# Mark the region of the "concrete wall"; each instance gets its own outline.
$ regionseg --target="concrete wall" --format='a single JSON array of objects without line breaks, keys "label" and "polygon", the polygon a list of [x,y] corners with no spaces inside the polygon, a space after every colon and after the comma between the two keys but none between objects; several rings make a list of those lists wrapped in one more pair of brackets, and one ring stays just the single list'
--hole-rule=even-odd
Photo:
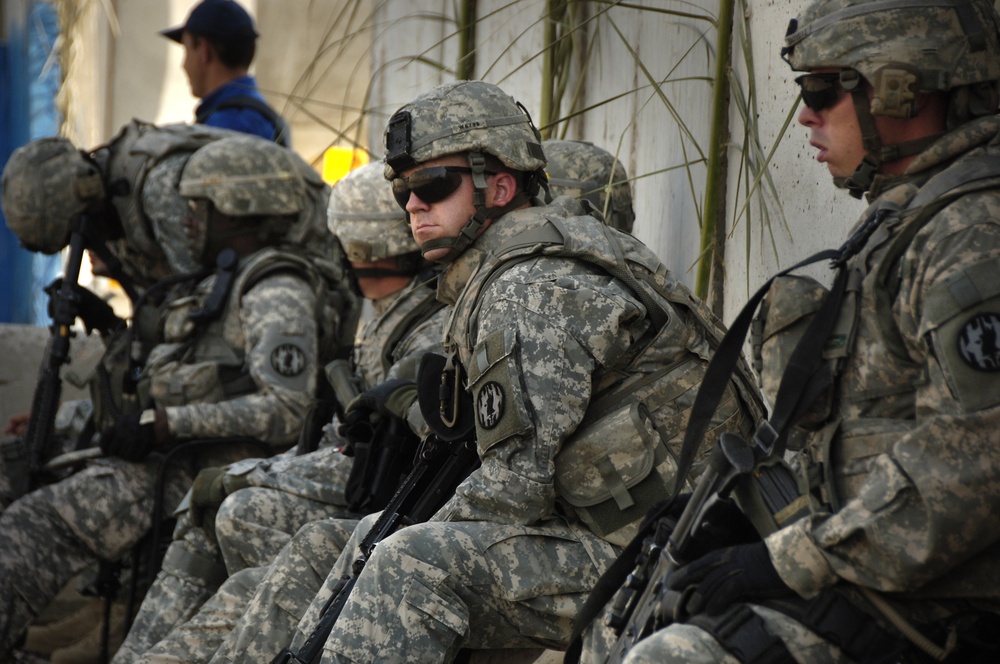
[{"label": "concrete wall", "polygon": [[[12,416],[30,411],[34,390],[45,349],[50,334],[47,328],[35,326],[6,324],[0,326],[0,422],[0,431]],[[104,348],[98,335],[87,336],[81,332],[71,343],[70,362],[63,369],[62,374],[64,378],[71,374],[71,378],[78,383],[83,383],[76,377],[82,377],[91,367]],[[62,400],[83,398],[87,394],[69,380],[63,380]],[[0,440],[6,440],[7,436],[0,436]]]},{"label": "concrete wall", "polygon": [[[106,2],[63,0],[59,3],[69,39],[64,54],[67,61],[67,81],[62,100],[66,121],[66,133],[82,146],[92,147],[110,139],[120,127],[133,118],[159,123],[191,121],[198,101],[191,94],[182,69],[183,47],[159,35],[160,30],[182,24],[197,0],[114,0]],[[365,126],[360,112],[368,78],[368,56],[371,32],[360,29],[359,16],[367,16],[369,0],[239,0],[256,21],[260,35],[252,71],[267,99],[292,123],[293,147],[310,162],[319,165],[323,150],[332,145],[354,145]]]}]

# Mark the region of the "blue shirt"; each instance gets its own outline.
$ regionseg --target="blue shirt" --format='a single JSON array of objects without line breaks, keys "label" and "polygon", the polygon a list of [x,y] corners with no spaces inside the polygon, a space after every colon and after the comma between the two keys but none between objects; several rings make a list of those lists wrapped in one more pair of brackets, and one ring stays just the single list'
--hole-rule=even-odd
[{"label": "blue shirt", "polygon": [[276,128],[269,119],[253,108],[245,107],[237,107],[215,108],[227,99],[243,96],[254,98],[266,104],[266,100],[258,89],[255,79],[251,76],[243,76],[227,83],[213,91],[204,97],[196,110],[196,122],[210,126],[233,130],[258,136],[270,140],[274,138]]}]

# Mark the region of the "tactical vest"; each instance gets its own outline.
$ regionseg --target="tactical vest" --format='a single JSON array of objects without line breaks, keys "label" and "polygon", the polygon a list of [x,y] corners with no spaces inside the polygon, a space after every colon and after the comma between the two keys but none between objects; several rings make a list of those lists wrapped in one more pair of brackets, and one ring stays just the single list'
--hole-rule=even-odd
[{"label": "tactical vest", "polygon": [[[687,417],[711,353],[723,336],[723,328],[713,314],[678,281],[649,249],[629,235],[613,230],[589,217],[547,218],[542,207],[533,216],[518,212],[517,227],[524,229],[490,254],[462,292],[450,320],[446,337],[449,351],[457,351],[465,364],[476,405],[489,381],[481,380],[504,350],[488,348],[473,358],[470,342],[479,317],[480,296],[497,277],[517,263],[540,256],[568,257],[594,265],[626,285],[646,307],[650,327],[616,367],[601,369],[593,379],[594,391],[583,420],[555,458],[555,482],[559,507],[605,540],[622,546],[631,539],[650,506],[672,493]],[[705,456],[718,432],[727,430],[748,433],[764,412],[748,368],[742,365],[699,448],[698,458]],[[489,444],[478,431],[480,450]]]},{"label": "tactical vest", "polygon": [[[190,154],[206,144],[227,136],[237,135],[236,132],[208,127],[184,124],[159,126],[133,119],[107,144],[94,150],[99,161],[103,159],[111,202],[116,210],[125,234],[124,239],[108,242],[108,248],[125,265],[129,276],[134,278],[136,274],[147,275],[155,282],[169,275],[172,271],[142,204],[143,187],[150,170],[168,156],[175,154]],[[129,265],[141,265],[139,270],[128,270]]]},{"label": "tactical vest", "polygon": [[414,328],[432,317],[446,306],[437,299],[433,284],[428,284],[415,280],[379,315],[366,326],[354,351],[354,367],[366,390],[384,381],[389,370],[400,358],[396,347]]},{"label": "tactical vest", "polygon": [[147,404],[151,398],[159,407],[180,406],[198,403],[216,403],[257,391],[258,387],[250,375],[245,359],[245,340],[240,319],[240,302],[244,294],[262,279],[277,272],[293,272],[307,281],[312,287],[320,304],[325,296],[325,284],[308,259],[273,248],[266,248],[252,255],[238,269],[221,316],[201,326],[191,320],[190,313],[202,309],[218,278],[213,276],[201,282],[193,295],[176,299],[166,304],[163,328],[164,343],[157,346],[149,356],[139,384],[140,403]]},{"label": "tactical vest", "polygon": [[[915,412],[916,391],[927,381],[925,365],[912,362],[893,314],[893,301],[899,296],[901,259],[919,232],[943,209],[967,193],[1000,186],[1000,158],[985,156],[962,159],[926,182],[903,209],[891,204],[880,208],[885,218],[848,266],[849,277],[838,317],[823,350],[825,369],[833,373],[833,385],[815,401],[798,425],[807,430],[804,463],[800,473],[801,493],[810,496],[813,510],[835,511],[856,495],[868,475],[858,472],[840,472],[845,464],[859,468],[865,459],[890,451],[894,441],[918,424],[915,419],[895,418],[835,417],[836,413],[851,408],[851,404],[877,399],[909,403]],[[781,289],[773,289],[766,307],[759,314],[753,353],[767,391],[777,385],[791,352],[827,290],[812,279],[784,276]],[[989,275],[980,271],[962,275],[962,279],[928,294],[925,315],[934,320],[943,298],[972,304],[1000,294],[1000,283],[991,267]],[[844,386],[843,365],[856,352],[860,337],[873,340],[869,347],[892,359],[893,373],[885,376],[869,376],[864,386]],[[759,511],[750,515],[756,524],[766,523],[773,516]],[[774,518],[773,527],[780,527],[800,515]],[[861,318],[862,311],[875,311],[876,317]],[[880,214],[879,207],[869,214]]]}]

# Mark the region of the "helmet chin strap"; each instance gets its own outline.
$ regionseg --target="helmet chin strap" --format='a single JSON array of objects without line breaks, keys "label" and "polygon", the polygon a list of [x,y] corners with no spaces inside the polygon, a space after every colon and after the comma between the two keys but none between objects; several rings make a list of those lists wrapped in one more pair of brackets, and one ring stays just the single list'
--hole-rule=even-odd
[{"label": "helmet chin strap", "polygon": [[507,204],[500,206],[486,207],[487,182],[485,173],[486,161],[485,156],[479,152],[469,152],[469,160],[474,186],[473,201],[475,212],[460,230],[457,236],[433,239],[426,242],[421,248],[422,255],[426,257],[428,252],[443,248],[448,250],[447,254],[433,261],[443,263],[450,262],[467,249],[478,236],[489,221],[500,217],[530,201],[528,194],[522,191],[517,193]]},{"label": "helmet chin strap", "polygon": [[851,79],[842,75],[841,84],[851,95],[862,136],[862,142],[866,155],[853,173],[845,178],[834,178],[835,186],[847,189],[852,196],[859,199],[871,188],[874,179],[882,165],[922,152],[940,137],[940,133],[883,147],[871,109],[867,90],[859,73],[853,72],[855,76]]}]

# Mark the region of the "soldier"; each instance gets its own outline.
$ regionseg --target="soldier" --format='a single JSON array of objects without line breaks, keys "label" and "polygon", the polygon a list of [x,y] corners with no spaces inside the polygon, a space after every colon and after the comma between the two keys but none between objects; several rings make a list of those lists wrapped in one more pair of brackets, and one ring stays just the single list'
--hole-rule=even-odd
[{"label": "soldier", "polygon": [[[450,662],[462,648],[565,647],[572,618],[596,580],[636,529],[652,499],[670,491],[687,408],[720,330],[709,314],[643,244],[587,215],[577,201],[564,197],[543,208],[536,197],[545,179],[545,160],[538,134],[523,107],[492,83],[466,81],[441,85],[416,98],[390,117],[386,133],[386,175],[425,258],[444,263],[437,296],[454,307],[446,333],[446,350],[465,368],[481,465],[458,488],[455,496],[427,523],[410,525],[382,541],[368,560],[325,645],[324,661]],[[758,403],[743,374],[727,390],[724,420],[749,429]],[[346,575],[372,519],[365,517],[327,579]]]},{"label": "soldier", "polygon": [[[320,451],[270,460],[238,462],[221,477],[222,492],[231,491],[222,503],[214,523],[219,549],[214,560],[199,554],[203,563],[164,569],[144,603],[135,626],[114,661],[119,662],[207,661],[241,613],[283,540],[301,526],[292,547],[297,561],[308,561],[294,571],[280,564],[284,581],[277,587],[282,611],[256,626],[256,638],[280,648],[286,641],[269,637],[274,631],[286,636],[299,618],[292,606],[307,606],[356,523],[357,510],[371,511],[365,499],[372,488],[370,478],[362,477],[347,491],[349,483],[364,469],[351,468],[364,463],[359,441],[354,443],[353,460],[340,451],[348,442],[336,432],[340,421],[334,419]],[[372,303],[375,316],[362,328],[353,358],[353,381],[368,390],[388,381],[404,385],[413,382],[422,353],[439,349],[446,311],[435,297],[436,271],[421,258],[406,222],[382,176],[382,164],[373,164],[354,170],[332,188],[328,226],[345,251],[361,293]],[[233,575],[195,617],[185,622],[201,602],[170,602],[175,598],[193,598],[214,590],[197,572],[208,562],[218,566],[223,559],[227,573]],[[408,416],[411,426],[422,434],[424,428],[418,414]],[[250,645],[239,650],[252,659],[261,659]],[[194,550],[193,542],[174,542],[171,546]],[[309,545],[309,555],[300,555],[302,545]],[[180,626],[168,634],[164,627]],[[163,638],[149,641],[150,633]]]},{"label": "soldier", "polygon": [[821,0],[810,4],[788,27],[783,55],[798,76],[805,106],[798,117],[837,185],[871,202],[840,254],[841,267],[824,307],[804,306],[823,299],[819,283],[788,276],[774,282],[762,311],[764,379],[792,375],[783,365],[803,326],[783,326],[832,313],[837,319],[821,360],[823,334],[814,354],[817,374],[833,381],[794,433],[802,437],[807,461],[800,486],[809,487],[810,508],[790,519],[780,513],[762,541],[712,552],[672,572],[667,585],[690,599],[679,608],[687,617],[639,642],[624,662],[996,662],[1000,614],[1000,427],[1000,375],[996,370],[997,347],[986,338],[1000,327],[1000,235],[1000,121],[996,115],[1000,85],[1000,18],[989,0],[928,4]]},{"label": "soldier", "polygon": [[[306,528],[299,532],[277,559],[258,586],[254,596],[233,631],[213,657],[213,662],[254,662],[273,654],[289,643],[300,645],[315,624],[320,607],[329,595],[324,591],[314,600],[327,572],[333,565],[343,545],[344,533],[341,528],[324,537],[321,530],[334,528],[333,524],[325,523]],[[549,165],[549,170],[562,176],[552,187],[553,191],[575,196],[590,193],[611,176],[611,168],[616,173],[615,178],[623,181],[624,189],[616,185],[613,196],[615,218],[630,221],[633,217],[630,190],[624,168],[609,154],[589,144],[575,141],[554,141],[556,156]],[[604,193],[602,189],[600,198],[595,197],[593,203],[599,207],[604,205]],[[389,197],[391,191],[382,181],[384,195]],[[392,201],[392,206],[398,211],[398,206]],[[293,620],[300,617],[297,626]]]},{"label": "soldier", "polygon": [[[26,626],[66,582],[93,560],[116,560],[131,549],[149,527],[157,471],[166,451],[186,440],[236,436],[255,439],[277,450],[295,441],[316,391],[319,361],[340,352],[344,336],[341,322],[355,320],[353,300],[336,291],[343,286],[336,257],[325,265],[316,258],[307,259],[283,243],[310,236],[308,213],[317,201],[325,208],[327,188],[313,189],[293,152],[252,136],[232,136],[208,144],[187,158],[174,185],[187,201],[184,225],[193,255],[204,265],[217,264],[216,272],[198,284],[187,297],[173,297],[163,309],[162,342],[152,349],[139,380],[138,392],[143,411],[122,414],[100,439],[103,457],[72,476],[22,497],[3,512],[0,570],[0,653],[7,654]],[[166,506],[177,505],[198,467],[248,455],[243,443],[189,455],[168,466],[162,499]]]}]

